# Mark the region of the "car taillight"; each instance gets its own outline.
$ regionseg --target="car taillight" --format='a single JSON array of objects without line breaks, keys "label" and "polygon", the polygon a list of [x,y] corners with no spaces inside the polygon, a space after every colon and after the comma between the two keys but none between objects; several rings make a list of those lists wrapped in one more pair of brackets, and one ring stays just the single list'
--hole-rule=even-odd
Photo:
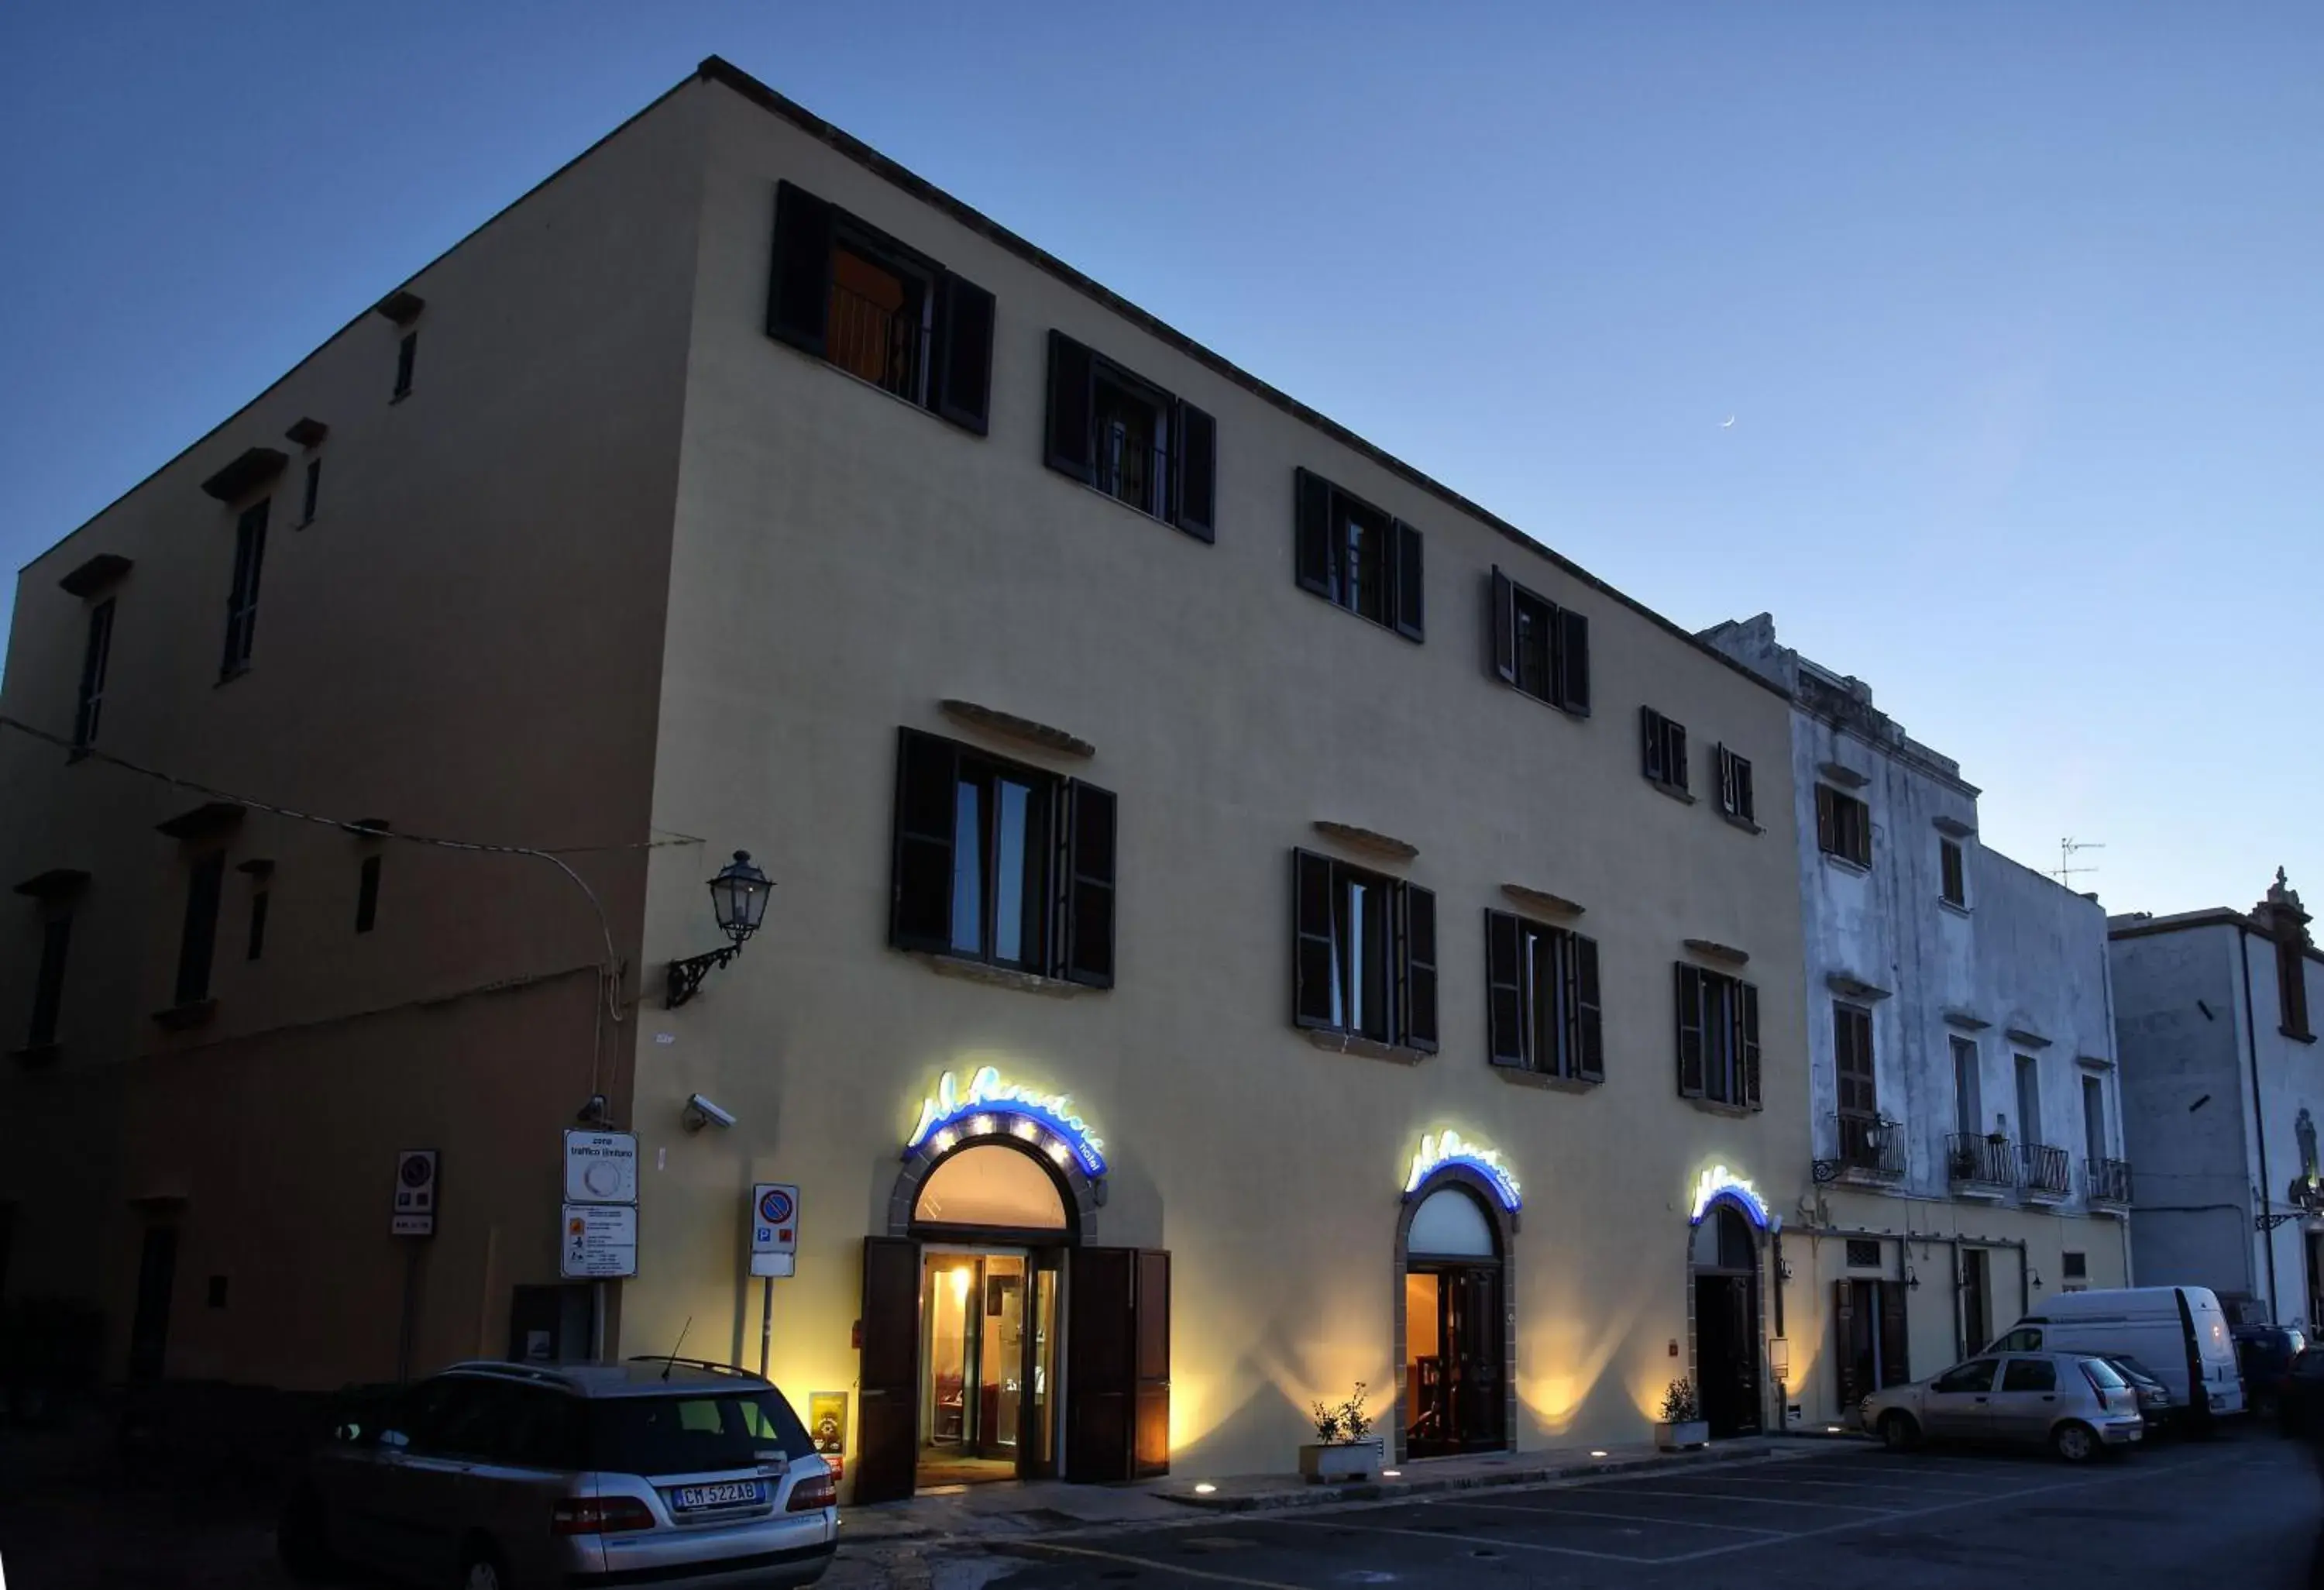
[{"label": "car taillight", "polygon": [[643,1502],[634,1497],[616,1496],[570,1499],[556,1503],[552,1517],[552,1532],[558,1535],[581,1535],[615,1533],[655,1528],[654,1515]]},{"label": "car taillight", "polygon": [[837,1498],[836,1483],[826,1474],[800,1480],[792,1488],[787,1508],[788,1511],[814,1511],[835,1505]]}]

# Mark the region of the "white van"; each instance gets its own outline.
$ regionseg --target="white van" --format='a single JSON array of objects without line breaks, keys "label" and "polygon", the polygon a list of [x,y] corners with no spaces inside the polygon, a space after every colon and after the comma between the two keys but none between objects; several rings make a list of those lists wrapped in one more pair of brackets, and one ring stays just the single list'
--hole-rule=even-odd
[{"label": "white van", "polygon": [[2227,1319],[2213,1291],[2203,1287],[2149,1287],[2064,1293],[2050,1299],[1987,1348],[1987,1352],[2068,1351],[2128,1354],[2141,1361],[2196,1418],[2240,1414],[2246,1406]]}]

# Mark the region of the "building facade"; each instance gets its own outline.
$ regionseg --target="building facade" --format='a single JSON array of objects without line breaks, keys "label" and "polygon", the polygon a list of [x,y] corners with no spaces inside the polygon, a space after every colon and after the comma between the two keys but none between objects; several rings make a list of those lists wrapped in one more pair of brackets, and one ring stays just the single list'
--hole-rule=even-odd
[{"label": "building facade", "polygon": [[[22,576],[4,695],[5,863],[20,895],[0,1107],[35,1147],[0,1173],[14,1233],[5,1297],[86,1297],[104,1317],[106,1374],[315,1388],[471,1356],[672,1351],[767,1367],[844,1449],[858,1501],[956,1479],[1253,1472],[1289,1467],[1314,1405],[1365,1387],[1395,1458],[1642,1435],[1674,1379],[1693,1380],[1719,1434],[1766,1428],[1784,1400],[1783,1186],[1811,1159],[1790,704],[1780,689],[1466,502],[716,60],[418,275]],[[570,1280],[566,1131],[635,1133],[634,1274]],[[721,944],[702,883],[737,847],[774,881],[762,927],[724,966],[668,973]],[[753,1188],[795,1186],[793,1274],[752,1280]],[[399,1153],[437,1153],[431,1235],[395,1235]],[[1761,820],[1721,821],[1711,745],[1757,763]]]},{"label": "building facade", "polygon": [[[1812,1148],[1801,1216],[1784,1244],[1803,1315],[1821,1306],[1820,1323],[1792,1344],[1796,1417],[1812,1424],[1849,1419],[1868,1391],[1930,1374],[1973,1353],[2049,1294],[2131,1283],[2130,1178],[2114,1054],[2104,913],[2097,904],[1978,843],[1978,790],[1962,780],[1958,763],[1914,739],[1872,703],[1871,690],[1778,644],[1770,615],[1708,631],[1705,638],[1780,684],[1793,699],[1791,756],[1804,950]],[[1720,789],[1729,817],[1766,822],[1765,796],[1730,779]]]},{"label": "building facade", "polygon": [[2324,1180],[2319,1180],[2318,1121],[2324,1116],[2324,1058],[2318,1051],[2315,1012],[2324,1011],[2324,965],[2299,897],[2281,869],[2262,900],[2248,912],[2222,909],[2160,916],[2138,913],[2111,919],[2110,936],[2128,1136],[2138,1167],[2135,1249],[2141,1273],[2156,1280],[2210,1287],[2238,1321],[2292,1323],[2312,1330],[2324,1315]]}]

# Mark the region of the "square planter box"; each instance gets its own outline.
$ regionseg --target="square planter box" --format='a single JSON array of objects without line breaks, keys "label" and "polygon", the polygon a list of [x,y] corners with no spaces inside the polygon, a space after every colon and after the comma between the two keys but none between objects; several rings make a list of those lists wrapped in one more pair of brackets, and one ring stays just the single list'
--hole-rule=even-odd
[{"label": "square planter box", "polygon": [[1383,1440],[1377,1437],[1363,1442],[1330,1445],[1305,1444],[1299,1449],[1299,1472],[1310,1482],[1330,1483],[1371,1479],[1382,1466]]},{"label": "square planter box", "polygon": [[1704,1419],[1681,1422],[1658,1422],[1654,1426],[1655,1443],[1658,1448],[1665,1451],[1676,1451],[1705,1447],[1708,1440],[1708,1424]]}]

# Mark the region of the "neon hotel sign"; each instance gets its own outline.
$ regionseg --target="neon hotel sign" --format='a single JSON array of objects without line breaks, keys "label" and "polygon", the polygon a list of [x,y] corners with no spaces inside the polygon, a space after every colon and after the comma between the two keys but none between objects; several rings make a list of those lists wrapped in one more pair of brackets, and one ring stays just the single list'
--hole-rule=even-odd
[{"label": "neon hotel sign", "polygon": [[918,1123],[905,1148],[907,1155],[926,1147],[937,1155],[947,1151],[964,1138],[1007,1133],[1027,1142],[1061,1165],[1072,1159],[1089,1178],[1102,1178],[1106,1171],[1102,1141],[1074,1111],[1069,1095],[1046,1093],[1002,1079],[996,1068],[988,1065],[974,1072],[964,1092],[951,1071],[942,1074],[934,1095],[923,1100]]},{"label": "neon hotel sign", "polygon": [[1440,1169],[1457,1165],[1474,1171],[1489,1181],[1504,1208],[1514,1214],[1521,1209],[1521,1192],[1517,1180],[1503,1162],[1499,1151],[1470,1142],[1449,1128],[1440,1133],[1425,1135],[1412,1162],[1405,1190],[1407,1195],[1417,1191],[1425,1179]]}]

